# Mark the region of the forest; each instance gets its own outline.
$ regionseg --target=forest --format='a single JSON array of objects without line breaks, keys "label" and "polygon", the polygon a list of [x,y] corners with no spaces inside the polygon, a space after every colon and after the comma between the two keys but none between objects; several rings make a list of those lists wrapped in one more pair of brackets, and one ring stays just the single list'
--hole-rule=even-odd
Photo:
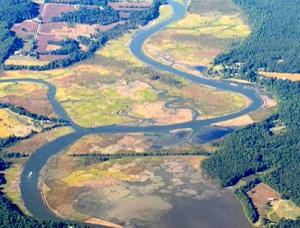
[{"label": "forest", "polygon": [[258,70],[275,72],[300,73],[300,57],[299,53],[300,47],[300,6],[299,1],[289,0],[284,1],[278,0],[234,0],[234,3],[241,8],[246,15],[251,26],[252,33],[248,39],[227,53],[222,54],[215,59],[215,64],[222,64],[225,66],[224,73],[226,77],[231,77],[237,72],[241,77],[254,81],[257,76],[256,71]]},{"label": "forest", "polygon": [[55,17],[51,20],[54,22],[61,22],[59,21],[74,23],[91,24],[89,25],[96,24],[107,25],[119,21],[119,13],[108,6],[105,6],[104,9],[96,8],[92,8],[82,7],[78,10],[76,11],[63,13],[60,17]]},{"label": "forest", "polygon": [[0,6],[1,4],[0,11],[0,65],[4,62],[7,57],[21,46],[22,46],[22,41],[14,36],[14,35],[10,30],[11,26],[14,24],[33,17],[38,14],[38,6],[30,0],[0,0]]},{"label": "forest", "polygon": [[[237,131],[225,138],[218,152],[203,163],[203,167],[212,175],[218,177],[222,186],[230,186],[235,184],[242,178],[260,172],[269,170],[263,174],[264,181],[276,190],[281,193],[283,198],[291,199],[298,205],[300,205],[300,179],[298,178],[300,174],[300,155],[299,151],[300,145],[299,139],[300,131],[300,83],[293,83],[286,81],[263,79],[259,82],[276,95],[279,102],[278,113],[265,121],[258,123]],[[278,134],[273,134],[271,128],[276,127],[277,122],[286,127],[286,130]]]},{"label": "forest", "polygon": [[[278,110],[273,116],[261,122],[236,131],[226,137],[217,152],[208,159],[204,161],[203,166],[208,174],[217,178],[222,186],[232,186],[244,177],[256,175],[264,182],[280,193],[283,198],[293,200],[299,207],[300,203],[300,168],[300,155],[299,151],[300,145],[299,139],[300,131],[300,83],[283,80],[267,79],[258,77],[258,71],[262,70],[266,71],[285,72],[295,73],[300,72],[300,23],[300,6],[296,1],[242,0],[233,0],[237,5],[242,8],[248,18],[252,28],[252,33],[248,39],[227,53],[221,55],[216,58],[214,64],[222,64],[224,69],[220,76],[241,78],[256,82],[268,90],[278,99]],[[257,212],[241,188],[236,191],[236,194],[246,206],[245,211],[254,223],[257,219]],[[284,221],[270,227],[299,227],[300,220],[294,221]],[[282,131],[275,133],[271,130],[280,126],[284,127]]]}]

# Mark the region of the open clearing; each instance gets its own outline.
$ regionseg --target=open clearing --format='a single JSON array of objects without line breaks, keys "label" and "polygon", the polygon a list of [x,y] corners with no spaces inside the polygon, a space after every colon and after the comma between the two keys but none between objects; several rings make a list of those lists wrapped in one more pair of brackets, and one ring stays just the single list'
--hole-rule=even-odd
[{"label": "open clearing", "polygon": [[295,205],[292,201],[288,200],[282,200],[275,202],[273,206],[273,211],[269,213],[269,215],[268,216],[271,221],[277,222],[282,218],[294,220],[300,217],[300,208]]},{"label": "open clearing", "polygon": [[273,78],[285,80],[290,80],[296,82],[296,81],[300,81],[300,74],[283,73],[269,72],[259,72],[261,76],[271,78]]},{"label": "open clearing", "polygon": [[260,216],[260,219],[265,218],[266,218],[269,211],[269,207],[271,207],[267,205],[271,205],[275,202],[279,200],[280,200],[280,195],[275,191],[267,185],[263,183],[261,183],[257,185],[252,189],[247,192],[247,194],[250,198],[257,209]]},{"label": "open clearing", "polygon": [[263,219],[269,219],[270,221],[277,222],[282,218],[296,220],[300,215],[300,208],[295,205],[291,200],[283,200],[279,194],[269,186],[263,183],[260,183],[246,193],[250,198],[257,209],[260,217],[260,221],[263,221]]},{"label": "open clearing", "polygon": [[3,138],[7,138],[11,136],[13,136],[24,137],[28,135],[33,131],[39,131],[42,129],[38,127],[37,127],[32,119],[27,117],[22,116],[12,112],[10,110],[6,109],[0,109],[0,139]]}]

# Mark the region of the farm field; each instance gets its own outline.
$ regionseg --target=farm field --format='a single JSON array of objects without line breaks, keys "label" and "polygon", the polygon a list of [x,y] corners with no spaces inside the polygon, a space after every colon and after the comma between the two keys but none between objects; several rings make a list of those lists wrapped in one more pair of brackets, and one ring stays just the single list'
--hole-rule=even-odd
[{"label": "farm field", "polygon": [[[212,66],[212,62],[215,57],[229,48],[233,43],[245,38],[250,34],[250,29],[245,23],[241,15],[231,2],[227,0],[219,0],[208,3],[202,0],[193,1],[189,7],[189,11],[184,19],[174,24],[170,25],[167,29],[152,37],[147,41],[144,47],[145,52],[150,56],[176,68],[200,75],[208,68]],[[224,5],[224,8],[220,9],[217,5]]]},{"label": "farm field", "polygon": [[281,219],[289,219],[296,220],[300,215],[300,208],[295,205],[291,200],[286,200],[281,198],[280,194],[274,190],[266,184],[260,183],[246,193],[252,201],[254,205],[257,209],[260,217],[259,221],[256,225],[262,224],[263,219],[268,219],[273,222],[277,222]]},{"label": "farm field", "polygon": [[270,187],[264,183],[260,183],[253,188],[247,192],[247,194],[257,209],[259,214],[260,219],[260,223],[264,219],[268,218],[268,215],[273,204],[281,199],[280,195]]},{"label": "farm field", "polygon": [[34,58],[36,57],[23,56],[19,56],[13,55],[15,56],[12,56],[5,61],[5,64],[10,65],[16,65],[33,66],[37,66],[35,65],[41,66],[45,65],[49,63],[49,61],[45,61],[38,59]]},{"label": "farm field", "polygon": [[[17,65],[20,66],[46,66],[47,64],[56,60],[68,59],[70,53],[75,51],[75,45],[72,50],[64,49],[64,42],[72,40],[79,44],[78,48],[76,44],[77,52],[88,53],[91,47],[91,43],[98,39],[100,34],[113,30],[116,27],[125,25],[128,22],[131,12],[150,9],[152,6],[152,1],[136,2],[122,1],[105,3],[107,10],[114,12],[118,15],[116,19],[108,23],[85,22],[82,18],[77,17],[77,21],[66,21],[59,19],[65,15],[80,14],[80,12],[87,12],[91,13],[91,9],[97,12],[100,8],[92,2],[86,4],[88,5],[75,5],[67,1],[52,1],[48,2],[37,2],[39,7],[39,16],[13,25],[11,31],[16,33],[19,38],[23,39],[24,43],[23,47],[12,55],[6,60],[5,64],[9,66]],[[85,15],[86,19],[89,16]]]}]

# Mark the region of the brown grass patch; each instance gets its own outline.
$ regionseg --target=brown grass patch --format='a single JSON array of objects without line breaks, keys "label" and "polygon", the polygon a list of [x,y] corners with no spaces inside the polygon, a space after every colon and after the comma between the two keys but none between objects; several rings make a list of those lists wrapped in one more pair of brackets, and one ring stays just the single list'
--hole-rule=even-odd
[{"label": "brown grass patch", "polygon": [[111,222],[96,218],[91,218],[85,221],[84,222],[86,223],[98,225],[106,227],[115,228],[120,228],[124,227],[117,224]]},{"label": "brown grass patch", "polygon": [[270,187],[267,185],[263,183],[261,183],[257,185],[252,189],[247,192],[247,194],[250,198],[257,209],[259,213],[260,216],[265,217],[267,214],[267,204],[272,202],[277,201],[280,199],[280,195]]},{"label": "brown grass patch", "polygon": [[25,34],[36,34],[38,27],[38,23],[34,21],[30,20],[26,20],[21,23],[17,24],[14,24],[12,28],[11,29],[14,33],[15,31],[18,36],[21,36]]},{"label": "brown grass patch", "polygon": [[39,36],[38,34],[37,41],[37,51],[40,52],[45,52],[47,50],[48,42],[51,41],[59,41],[59,39],[57,39],[55,35],[49,34],[40,34]]},{"label": "brown grass patch", "polygon": [[189,109],[180,108],[176,109],[169,109],[165,107],[165,102],[162,102],[158,101],[160,102],[150,103],[140,104],[133,106],[133,110],[135,114],[140,115],[147,119],[152,119],[156,125],[174,124],[178,123],[187,122],[192,120],[193,114],[191,110]]},{"label": "brown grass patch", "polygon": [[249,115],[243,115],[243,116],[236,118],[225,121],[219,122],[214,124],[214,126],[223,127],[233,128],[242,127],[249,125],[253,123],[255,123],[254,122]]},{"label": "brown grass patch", "polygon": [[261,72],[263,71],[259,72],[260,75],[264,77],[280,79],[285,80],[290,80],[296,82],[296,81],[300,81],[300,74],[284,73],[268,72]]},{"label": "brown grass patch", "polygon": [[[48,100],[47,94],[48,90],[45,86],[42,86],[38,84],[20,83],[15,84],[13,83],[7,83],[4,87],[2,87],[3,91],[6,91],[2,94],[0,94],[0,102],[13,104],[24,108],[33,113],[44,115],[51,117],[55,117],[56,115],[54,112],[53,108]],[[11,87],[11,91],[9,91],[10,89]]]},{"label": "brown grass patch", "polygon": [[111,154],[131,151],[136,153],[143,152],[153,144],[146,140],[143,134],[136,133],[136,134],[121,135],[111,136],[99,135],[95,135],[87,136],[77,142],[68,148],[68,154],[80,154],[84,153],[87,154],[91,153],[92,154],[96,153]]},{"label": "brown grass patch", "polygon": [[52,18],[59,16],[63,13],[75,11],[76,9],[74,5],[58,4],[45,3],[41,14],[42,20],[45,22],[50,22]]}]

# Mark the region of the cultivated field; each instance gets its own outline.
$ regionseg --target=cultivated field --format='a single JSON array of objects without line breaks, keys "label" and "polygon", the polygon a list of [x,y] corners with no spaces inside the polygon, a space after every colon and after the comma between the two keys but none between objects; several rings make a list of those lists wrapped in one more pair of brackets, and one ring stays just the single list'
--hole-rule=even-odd
[{"label": "cultivated field", "polygon": [[[58,1],[51,3],[38,3],[40,7],[39,14],[36,18],[30,19],[14,25],[12,28],[16,35],[24,40],[24,47],[15,53],[6,63],[10,65],[43,65],[51,61],[63,59],[69,57],[66,54],[62,55],[50,54],[46,52],[61,49],[61,46],[51,44],[51,41],[63,41],[67,39],[72,39],[80,42],[79,37],[85,37],[92,40],[94,36],[100,32],[105,32],[110,30],[117,26],[122,25],[126,22],[131,11],[136,11],[148,9],[152,6],[152,1],[127,1],[109,2],[107,6],[111,6],[113,10],[117,11],[120,15],[120,20],[116,22],[107,25],[93,24],[94,25],[76,23],[62,22],[56,22],[52,20],[58,17],[65,13],[73,12],[79,10],[78,6],[69,1]],[[97,6],[91,5],[80,5],[89,8],[97,8]],[[81,43],[81,50],[86,52],[86,46]],[[31,57],[37,55],[37,57]]]},{"label": "cultivated field", "polygon": [[35,57],[26,56],[22,56],[12,55],[14,56],[10,56],[5,62],[5,64],[10,65],[15,65],[32,66],[40,66],[45,65],[49,63],[49,61],[40,59],[36,59]]}]

